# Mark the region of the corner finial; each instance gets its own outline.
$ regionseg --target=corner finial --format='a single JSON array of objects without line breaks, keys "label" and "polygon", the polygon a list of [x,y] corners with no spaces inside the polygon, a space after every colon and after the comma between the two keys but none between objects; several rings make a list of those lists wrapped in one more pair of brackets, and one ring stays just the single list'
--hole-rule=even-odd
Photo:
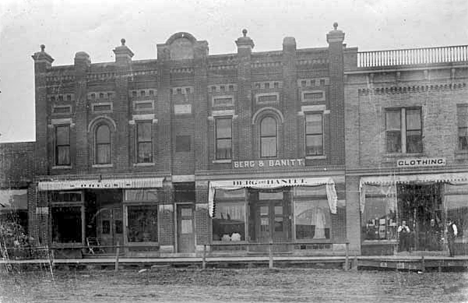
[{"label": "corner finial", "polygon": [[335,21],[333,25],[335,31],[336,29],[337,31],[338,25],[337,21],[336,23]]},{"label": "corner finial", "polygon": [[122,47],[123,46],[125,46],[126,41],[123,37],[121,40]]},{"label": "corner finial", "polygon": [[40,45],[41,51],[42,52],[46,51],[45,50],[45,46],[46,45],[42,44]]},{"label": "corner finial", "polygon": [[247,31],[248,30],[244,29],[242,31],[244,37],[246,37]]}]

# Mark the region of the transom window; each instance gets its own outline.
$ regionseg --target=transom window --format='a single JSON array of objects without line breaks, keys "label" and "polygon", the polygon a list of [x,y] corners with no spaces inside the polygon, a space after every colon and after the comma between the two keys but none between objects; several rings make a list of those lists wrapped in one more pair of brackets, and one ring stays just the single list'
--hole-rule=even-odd
[{"label": "transom window", "polygon": [[144,121],[140,122],[137,122],[137,163],[150,163],[153,161],[152,128],[152,121]]},{"label": "transom window", "polygon": [[220,160],[227,159],[232,159],[232,118],[217,118],[216,121],[216,159]]},{"label": "transom window", "polygon": [[55,154],[56,158],[54,163],[59,166],[69,165],[71,164],[70,157],[70,125],[59,125],[55,127],[55,140],[56,144],[55,149]]},{"label": "transom window", "polygon": [[306,156],[310,156],[323,155],[323,115],[320,113],[316,113],[314,114],[306,114]]},{"label": "transom window", "polygon": [[400,108],[396,109],[386,109],[386,149],[388,153],[422,153],[422,133],[421,110],[420,108]]},{"label": "transom window", "polygon": [[109,126],[105,124],[102,124],[97,127],[96,131],[95,142],[95,160],[96,164],[111,164],[111,134]]},{"label": "transom window", "polygon": [[260,158],[266,158],[277,157],[277,147],[278,143],[277,132],[277,122],[272,116],[267,116],[261,120],[260,127]]}]

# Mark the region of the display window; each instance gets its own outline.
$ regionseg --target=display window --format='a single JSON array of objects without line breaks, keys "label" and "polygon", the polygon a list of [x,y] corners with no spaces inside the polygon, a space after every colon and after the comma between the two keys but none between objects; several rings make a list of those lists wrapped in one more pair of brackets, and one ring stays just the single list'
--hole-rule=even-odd
[{"label": "display window", "polygon": [[246,189],[239,189],[231,191],[223,190],[217,190],[215,198],[216,200],[216,205],[212,222],[212,241],[245,241],[246,239],[247,216],[246,211]]},{"label": "display window", "polygon": [[145,243],[154,245],[158,243],[159,239],[159,221],[158,217],[159,211],[159,199],[158,190],[152,188],[150,189],[133,189],[125,191],[124,201],[126,216],[126,239],[128,244],[140,244]]},{"label": "display window", "polygon": [[63,192],[50,192],[51,208],[51,224],[52,242],[55,244],[69,244],[84,245],[84,209],[83,192],[69,192],[65,191]]},{"label": "display window", "polygon": [[293,192],[294,212],[294,235],[296,240],[329,240],[331,237],[331,225],[330,207],[328,203],[325,186],[318,186],[314,187],[296,187]]}]

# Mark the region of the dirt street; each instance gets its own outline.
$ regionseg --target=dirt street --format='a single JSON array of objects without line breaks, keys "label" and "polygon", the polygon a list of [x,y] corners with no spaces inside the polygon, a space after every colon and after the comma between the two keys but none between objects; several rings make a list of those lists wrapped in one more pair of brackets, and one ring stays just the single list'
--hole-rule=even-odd
[{"label": "dirt street", "polygon": [[169,269],[151,269],[139,274],[138,269],[115,272],[102,270],[90,271],[54,271],[54,279],[47,270],[30,272],[26,271],[0,274],[0,303],[48,302],[393,302],[468,302],[468,292],[467,273],[423,273],[386,271],[345,271],[329,269],[222,269]]}]

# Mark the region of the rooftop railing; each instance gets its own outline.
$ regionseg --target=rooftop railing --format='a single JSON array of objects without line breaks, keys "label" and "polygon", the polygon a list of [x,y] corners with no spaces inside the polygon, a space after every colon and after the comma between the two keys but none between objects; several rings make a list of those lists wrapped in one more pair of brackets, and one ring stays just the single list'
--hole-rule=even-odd
[{"label": "rooftop railing", "polygon": [[368,67],[393,66],[427,64],[468,61],[468,45],[463,45],[459,46],[436,47],[428,48],[407,49],[395,50],[373,51],[363,52],[358,52],[358,67]]}]

